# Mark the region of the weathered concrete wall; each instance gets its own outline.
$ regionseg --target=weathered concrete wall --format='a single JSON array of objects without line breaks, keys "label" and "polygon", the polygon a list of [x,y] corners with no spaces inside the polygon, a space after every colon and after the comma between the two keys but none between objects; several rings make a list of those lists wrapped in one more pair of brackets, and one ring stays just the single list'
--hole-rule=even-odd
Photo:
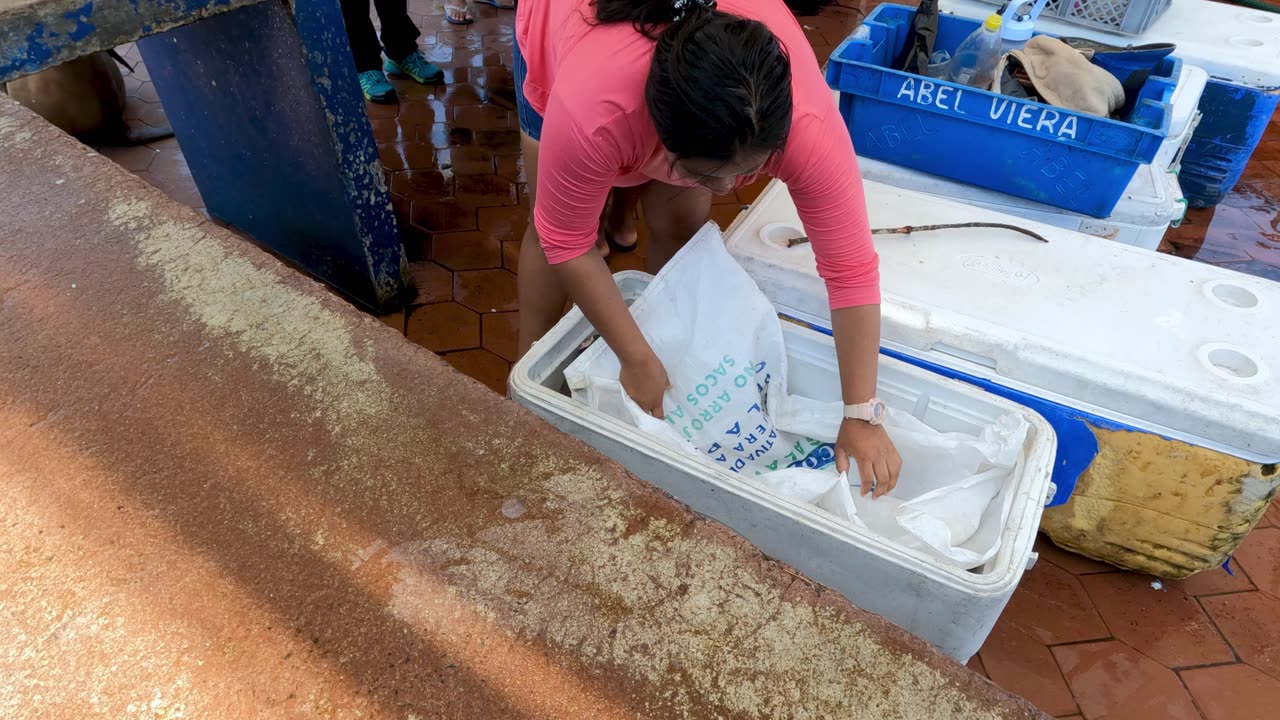
[{"label": "weathered concrete wall", "polygon": [[454,372],[433,356],[61,134],[0,97],[0,591],[0,717],[757,718],[1033,718],[1037,712],[909,636],[770,561],[728,530],[694,515],[581,444]]}]

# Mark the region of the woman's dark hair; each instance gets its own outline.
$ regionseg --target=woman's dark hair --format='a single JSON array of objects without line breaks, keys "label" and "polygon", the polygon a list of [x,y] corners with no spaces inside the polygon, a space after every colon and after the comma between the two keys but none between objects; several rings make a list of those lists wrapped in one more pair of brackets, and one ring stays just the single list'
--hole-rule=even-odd
[{"label": "woman's dark hair", "polygon": [[626,22],[657,41],[646,85],[646,102],[661,142],[675,157],[730,161],[744,151],[771,153],[784,148],[792,122],[791,62],[779,39],[762,23],[717,11],[713,0],[595,0],[597,21],[604,24]]}]

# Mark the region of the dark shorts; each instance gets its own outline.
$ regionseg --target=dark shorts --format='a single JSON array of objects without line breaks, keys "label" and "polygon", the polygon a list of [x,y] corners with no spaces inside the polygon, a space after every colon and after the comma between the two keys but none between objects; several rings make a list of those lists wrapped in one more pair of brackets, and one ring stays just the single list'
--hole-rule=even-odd
[{"label": "dark shorts", "polygon": [[517,112],[520,130],[536,141],[540,141],[543,123],[543,118],[529,104],[524,95],[523,87],[527,73],[527,68],[518,43],[513,41],[513,71]]}]

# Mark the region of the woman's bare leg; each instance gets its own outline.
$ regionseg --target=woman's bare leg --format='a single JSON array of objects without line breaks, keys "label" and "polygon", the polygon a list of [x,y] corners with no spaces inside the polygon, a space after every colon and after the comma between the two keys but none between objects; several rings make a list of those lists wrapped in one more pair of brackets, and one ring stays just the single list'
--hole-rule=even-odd
[{"label": "woman's bare leg", "polygon": [[653,181],[644,186],[641,201],[650,239],[646,255],[646,270],[655,274],[676,254],[709,219],[713,196],[710,191],[700,187],[680,187]]},{"label": "woman's bare leg", "polygon": [[638,232],[636,224],[636,211],[644,186],[612,189],[601,218],[596,250],[604,257],[608,258],[613,249],[607,241],[611,238],[614,243],[622,247],[634,246],[638,240]]},{"label": "woman's bare leg", "polygon": [[518,354],[523,356],[532,344],[552,328],[562,315],[568,298],[545,256],[533,222],[532,215],[536,193],[539,142],[522,133],[521,144],[525,162],[531,216],[521,244],[517,277],[519,312]]},{"label": "woman's bare leg", "polygon": [[623,247],[632,247],[638,242],[638,235],[636,211],[645,188],[643,185],[634,187],[614,188],[612,201],[603,223],[603,231],[611,236],[614,244]]}]

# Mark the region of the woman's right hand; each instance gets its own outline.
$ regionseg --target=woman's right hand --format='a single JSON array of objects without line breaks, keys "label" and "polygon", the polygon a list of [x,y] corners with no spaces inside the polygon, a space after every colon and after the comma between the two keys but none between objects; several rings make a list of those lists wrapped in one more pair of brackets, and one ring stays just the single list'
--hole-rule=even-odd
[{"label": "woman's right hand", "polygon": [[665,418],[663,403],[663,397],[670,384],[665,368],[659,358],[651,352],[644,359],[622,363],[619,379],[624,390],[631,399],[645,412],[660,420]]}]

